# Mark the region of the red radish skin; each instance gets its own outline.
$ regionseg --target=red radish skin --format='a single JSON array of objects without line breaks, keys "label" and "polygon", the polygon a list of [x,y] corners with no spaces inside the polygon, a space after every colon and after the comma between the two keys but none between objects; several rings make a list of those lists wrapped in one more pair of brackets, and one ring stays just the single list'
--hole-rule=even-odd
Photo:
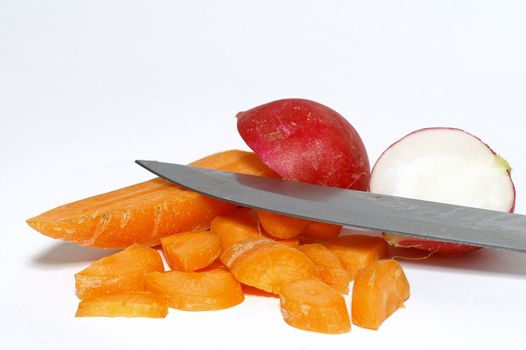
[{"label": "red radish skin", "polygon": [[[405,136],[388,147],[378,159],[371,173],[369,191],[385,194],[402,196],[495,210],[514,212],[516,194],[511,175],[511,169],[508,163],[479,138],[461,129],[442,127],[419,129]],[[411,163],[430,161],[434,157],[440,161],[436,155],[446,157],[459,157],[467,163],[473,158],[479,157],[486,161],[480,168],[481,172],[466,178],[455,179],[443,180],[448,176],[448,172],[461,171],[456,167],[442,167],[436,174],[436,181],[428,187],[436,187],[435,193],[427,194],[417,188],[422,185],[419,181],[418,167],[411,165]],[[384,233],[384,237],[388,243],[396,247],[415,248],[431,252],[449,254],[463,253],[479,249],[475,246],[408,237],[390,233]],[[480,193],[485,194],[496,187],[487,177],[488,172],[498,177],[498,193],[492,192],[493,203],[480,198],[472,199],[473,195],[465,194],[480,188]],[[440,194],[440,190],[446,193],[450,189],[443,186],[457,186],[466,187],[468,191],[459,190],[458,195],[454,193],[448,195]],[[410,185],[403,182],[404,171],[410,176],[416,177]],[[415,153],[422,152],[421,156],[412,158],[406,154],[411,152]],[[417,149],[425,149],[426,144],[435,144],[426,151],[413,151]],[[396,159],[398,156],[408,158],[405,163]],[[423,177],[429,176],[430,170],[426,167],[427,174],[422,172]],[[456,148],[446,149],[452,146],[451,141]],[[442,155],[440,146],[445,148]],[[427,160],[425,152],[429,152]],[[463,171],[470,172],[469,168]],[[417,143],[415,137],[419,138]],[[390,172],[394,174],[387,176]]]},{"label": "red radish skin", "polygon": [[332,109],[313,101],[302,99],[282,99],[259,106],[237,115],[237,125],[239,133],[246,143],[261,159],[268,166],[283,178],[300,182],[317,184],[359,190],[367,190],[370,176],[370,167],[365,147],[359,135],[350,123],[343,117]]}]

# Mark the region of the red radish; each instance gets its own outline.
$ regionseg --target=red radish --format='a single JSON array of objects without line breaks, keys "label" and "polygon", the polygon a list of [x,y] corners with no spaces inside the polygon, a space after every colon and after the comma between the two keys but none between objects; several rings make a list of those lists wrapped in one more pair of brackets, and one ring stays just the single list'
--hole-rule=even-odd
[{"label": "red radish", "polygon": [[[511,169],[508,163],[478,138],[462,130],[453,128],[426,128],[410,133],[392,145],[380,156],[372,170],[369,188],[371,192],[487,209],[510,212],[514,211],[515,197],[515,189],[510,175]],[[384,237],[392,245],[402,247],[413,247],[433,252],[448,253],[458,253],[478,249],[478,247],[406,237],[385,232]]]},{"label": "red radish", "polygon": [[296,181],[359,190],[367,190],[370,174],[369,162],[363,142],[357,132],[346,119],[333,110],[319,103],[303,99],[284,99],[268,103],[238,114],[237,128],[241,136],[250,148],[261,158],[263,162],[283,178]]}]

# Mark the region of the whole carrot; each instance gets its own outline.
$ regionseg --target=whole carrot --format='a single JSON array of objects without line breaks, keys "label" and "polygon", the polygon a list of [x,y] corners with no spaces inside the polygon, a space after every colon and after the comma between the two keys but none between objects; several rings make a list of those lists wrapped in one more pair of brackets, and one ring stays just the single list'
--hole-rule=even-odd
[{"label": "whole carrot", "polygon": [[[124,248],[134,243],[149,245],[158,245],[161,237],[175,233],[207,229],[214,217],[228,212],[236,207],[232,204],[207,197],[181,188],[161,178],[156,178],[151,180],[88,198],[61,206],[27,220],[28,224],[37,231],[50,237],[67,241],[85,246],[101,248]],[[192,163],[191,165],[207,168],[263,176],[278,176],[264,165],[254,153],[232,150],[214,154]]]}]

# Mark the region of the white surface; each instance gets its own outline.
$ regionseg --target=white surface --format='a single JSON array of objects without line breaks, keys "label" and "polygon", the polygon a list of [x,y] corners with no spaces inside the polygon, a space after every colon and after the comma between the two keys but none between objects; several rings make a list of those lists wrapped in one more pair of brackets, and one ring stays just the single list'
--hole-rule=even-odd
[{"label": "white surface", "polygon": [[523,190],[526,186],[525,128],[526,108],[526,4],[522,1],[196,1],[192,2],[130,1],[113,2],[29,1],[0,1],[0,215],[1,219],[0,270],[1,275],[0,346],[5,349],[110,349],[187,349],[191,348],[268,349],[369,349],[391,347],[409,349],[469,348],[473,349],[524,348],[524,312],[526,308],[526,255],[485,250],[457,258],[433,258],[424,262],[403,262],[413,291],[406,309],[400,310],[376,332],[355,328],[348,334],[332,336],[304,332],[284,325],[275,299],[249,298],[240,306],[229,310],[206,313],[171,312],[167,319],[73,319],[76,308],[73,274],[106,252],[74,247],[40,235],[26,226],[24,219],[63,203],[147,179],[151,176],[132,162],[136,158],[186,162],[222,149],[246,148],[236,131],[234,113],[277,98],[302,97],[319,101],[346,115],[363,137],[372,163],[389,144],[414,129],[431,126],[452,126],[463,128],[482,138],[511,163],[518,193],[517,212],[525,213]]}]

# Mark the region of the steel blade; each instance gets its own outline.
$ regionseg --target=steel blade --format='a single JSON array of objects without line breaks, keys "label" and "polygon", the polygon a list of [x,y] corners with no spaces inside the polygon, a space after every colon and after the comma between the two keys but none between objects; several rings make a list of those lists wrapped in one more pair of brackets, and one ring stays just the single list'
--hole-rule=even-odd
[{"label": "steel blade", "polygon": [[518,251],[526,251],[526,216],[496,211],[412,199],[303,183],[205,169],[189,166],[154,161],[136,160],[138,164],[157,175],[188,189],[216,198],[248,207],[260,209],[307,219],[352,227],[382,231],[429,239]]}]

